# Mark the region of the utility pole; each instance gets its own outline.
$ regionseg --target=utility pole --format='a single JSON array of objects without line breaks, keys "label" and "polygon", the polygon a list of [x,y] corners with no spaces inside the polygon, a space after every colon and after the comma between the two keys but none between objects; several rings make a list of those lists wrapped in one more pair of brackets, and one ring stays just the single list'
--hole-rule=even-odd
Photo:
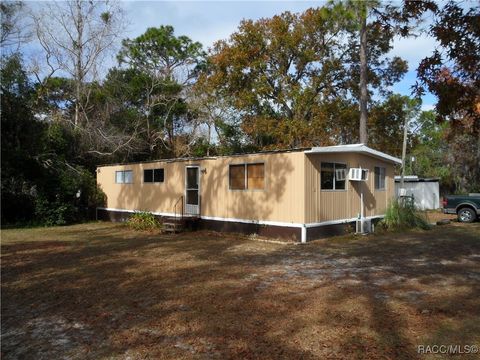
[{"label": "utility pole", "polygon": [[404,189],[404,179],[405,173],[406,153],[407,142],[408,128],[408,117],[405,117],[404,126],[403,142],[402,151],[402,165],[401,172],[400,189]]}]

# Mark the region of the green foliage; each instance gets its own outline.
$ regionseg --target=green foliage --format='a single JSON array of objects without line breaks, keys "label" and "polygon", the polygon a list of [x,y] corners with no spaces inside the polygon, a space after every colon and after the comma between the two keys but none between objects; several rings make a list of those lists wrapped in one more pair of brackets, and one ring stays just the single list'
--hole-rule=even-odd
[{"label": "green foliage", "polygon": [[[418,127],[416,135],[416,140],[411,149],[406,166],[406,170],[407,174],[414,175],[421,177],[436,177],[440,178],[440,184],[442,189],[447,192],[451,192],[455,189],[452,168],[448,165],[447,157],[450,151],[450,144],[446,142],[446,138],[448,127],[448,123],[439,123],[436,119],[436,113],[433,111],[423,111],[415,122]],[[410,160],[413,156],[413,161]]]},{"label": "green foliage", "polygon": [[[433,1],[405,2],[402,7],[369,0],[364,2],[333,1],[297,14],[288,12],[269,18],[243,21],[229,39],[216,42],[207,58],[200,44],[185,36],[176,36],[172,26],[151,27],[135,39],[125,39],[118,55],[119,66],[111,69],[104,80],[89,82],[91,75],[65,71],[63,77],[53,73],[36,83],[24,68],[20,54],[1,57],[1,127],[2,131],[1,170],[2,222],[30,221],[34,219],[45,224],[63,224],[86,219],[93,208],[104,203],[104,196],[96,186],[93,172],[97,163],[136,161],[181,156],[224,155],[264,149],[358,142],[359,54],[359,20],[367,16],[369,115],[370,146],[399,156],[404,121],[420,110],[417,100],[391,93],[391,86],[407,72],[407,63],[398,57],[388,58],[395,34],[409,35],[414,24],[427,10],[437,15],[429,24],[428,33],[438,40],[439,50],[421,62],[418,72],[420,91],[427,89],[439,98],[436,113],[423,113],[418,120],[419,131],[409,137],[409,158],[414,155],[416,162],[407,162],[407,171],[420,176],[441,178],[442,187],[452,191],[480,191],[480,158],[478,88],[479,41],[478,8],[459,5],[452,1],[438,6]],[[4,2],[0,7],[2,14],[2,45],[18,43],[21,36],[17,16],[22,7],[21,2]],[[114,13],[95,11],[98,26],[113,26],[116,18]],[[81,104],[79,125],[73,127],[76,104]],[[61,44],[50,43],[52,54],[62,53]],[[392,215],[399,217],[402,213],[392,208]],[[65,24],[71,23],[70,15],[65,16]],[[100,64],[92,63],[88,66],[94,69]]]},{"label": "green foliage", "polygon": [[140,109],[139,114],[144,114],[141,118],[142,132],[142,139],[149,154],[149,158],[164,156],[180,156],[184,155],[182,147],[185,138],[189,136],[188,130],[195,126],[191,124],[194,117],[194,112],[190,111],[186,97],[186,89],[195,79],[204,61],[204,52],[200,43],[196,42],[185,36],[175,36],[173,26],[161,26],[157,28],[148,28],[145,33],[134,39],[125,39],[122,43],[122,47],[117,57],[121,65],[126,68],[111,73],[111,79],[122,75],[129,81],[125,83],[132,94],[136,94],[132,102]]},{"label": "green foliage", "polygon": [[184,65],[195,65],[200,62],[200,59],[203,55],[202,45],[198,42],[194,42],[186,36],[175,37],[173,26],[161,26],[157,28],[148,28],[145,33],[134,39],[125,39],[122,43],[122,49],[118,55],[118,59],[120,63],[127,63],[133,68],[148,72],[157,69],[157,71],[163,69],[167,71],[167,77],[172,76],[175,69]]},{"label": "green foliage", "polygon": [[40,222],[41,224],[46,226],[65,225],[69,224],[73,222],[77,219],[78,213],[78,209],[70,203],[63,202],[59,199],[54,200],[53,202],[49,200],[42,196],[40,196],[35,199],[35,212],[36,220]]},{"label": "green foliage", "polygon": [[[386,153],[400,157],[402,153],[402,141],[404,129],[404,125],[417,117],[420,111],[421,101],[417,99],[413,99],[407,96],[403,96],[398,94],[391,94],[382,102],[375,102],[370,111],[369,118],[370,127],[369,128],[369,145],[376,149],[380,149]],[[415,136],[409,128],[408,144],[410,149],[412,144],[415,140]]]},{"label": "green foliage", "polygon": [[446,153],[444,146],[438,150],[443,154],[443,164],[450,167],[451,172],[450,179],[456,192],[472,192],[480,190],[480,112],[479,97],[480,79],[479,75],[480,61],[480,6],[451,0],[439,6],[434,1],[416,2],[410,2],[408,15],[416,18],[428,10],[434,13],[428,27],[428,35],[437,41],[437,47],[432,54],[422,60],[417,70],[418,82],[416,88],[418,94],[422,94],[427,90],[437,97],[438,101],[435,106],[437,121],[442,122],[447,122],[448,126],[442,129],[443,141],[449,145]]},{"label": "green foliage", "polygon": [[35,107],[44,111],[55,111],[59,109],[73,109],[74,105],[74,93],[75,85],[72,79],[61,77],[51,77],[46,79],[40,84],[36,84],[35,88],[36,92],[36,102]]},{"label": "green foliage", "polygon": [[132,229],[137,230],[143,230],[141,231],[149,230],[149,231],[161,228],[162,226],[161,222],[152,214],[148,212],[136,212],[127,220],[126,225]]},{"label": "green foliage", "polygon": [[[205,80],[216,94],[226,94],[233,98],[233,104],[242,117],[241,129],[245,132],[250,143],[261,148],[294,147],[333,143],[352,137],[351,117],[344,114],[351,115],[359,95],[358,20],[346,2],[335,2],[319,8],[309,9],[300,15],[286,12],[271,18],[264,18],[256,21],[244,20],[228,40],[216,42],[209,56]],[[386,30],[380,21],[373,21],[368,24],[368,76],[370,89],[381,95],[389,94],[388,87],[398,81],[407,71],[406,62],[399,58],[390,59],[386,56],[390,50],[394,32]],[[378,4],[372,1],[369,6]],[[349,111],[344,112],[346,105]],[[350,142],[358,141],[357,137]],[[382,13],[377,11],[371,14]]]},{"label": "green foliage", "polygon": [[17,53],[11,56],[2,58],[1,65],[1,107],[2,111],[1,118],[1,189],[2,207],[1,216],[2,224],[8,222],[28,221],[33,217],[34,207],[34,189],[35,181],[43,170],[34,157],[40,152],[42,146],[40,137],[47,126],[34,118],[30,105],[30,101],[33,91],[23,67],[21,56]]},{"label": "green foliage", "polygon": [[422,212],[417,211],[412,201],[408,201],[395,199],[392,200],[387,208],[384,219],[380,223],[380,225],[387,229],[392,231],[409,229],[410,228],[418,228],[426,230],[430,229],[426,216]]},{"label": "green foliage", "polygon": [[93,218],[95,208],[104,204],[104,194],[97,188],[95,176],[85,166],[70,163],[77,157],[76,134],[64,123],[55,121],[47,122],[36,119],[33,115],[35,88],[29,82],[22,65],[21,57],[17,54],[2,59],[1,71],[2,79],[2,115],[1,119],[2,131],[1,193],[2,199],[2,209],[1,216],[2,224],[23,223],[34,223],[48,225],[61,225]]},{"label": "green foliage", "polygon": [[94,176],[87,170],[78,167],[73,169],[67,168],[60,168],[49,171],[43,182],[39,182],[37,194],[34,196],[35,216],[35,221],[47,226],[54,225],[63,225],[86,220],[93,218],[94,211],[97,207],[105,205],[105,195],[97,186]]}]

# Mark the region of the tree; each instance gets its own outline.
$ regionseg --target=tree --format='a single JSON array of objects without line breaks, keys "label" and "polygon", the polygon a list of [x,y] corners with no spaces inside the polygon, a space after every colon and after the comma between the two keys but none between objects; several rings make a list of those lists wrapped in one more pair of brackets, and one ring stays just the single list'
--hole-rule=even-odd
[{"label": "tree", "polygon": [[[71,77],[74,83],[74,106],[73,123],[75,127],[82,127],[87,120],[86,116],[89,100],[89,89],[85,84],[95,81],[98,77],[102,61],[112,50],[115,41],[121,33],[123,26],[122,13],[121,9],[116,3],[108,1],[93,1],[71,0],[72,1],[44,3],[38,12],[32,12],[32,17],[37,38],[43,50],[43,57],[46,67],[39,63],[34,68],[38,80],[41,84],[59,71],[64,75]],[[48,67],[48,72],[43,71]]]},{"label": "tree", "polygon": [[370,116],[370,122],[371,146],[375,148],[395,156],[402,156],[402,139],[405,131],[407,131],[407,145],[410,150],[416,141],[415,129],[416,127],[414,123],[420,113],[421,100],[397,94],[392,94],[386,98],[383,102],[376,102],[372,108]]},{"label": "tree", "polygon": [[[449,1],[441,8],[433,4],[427,9],[433,12],[434,18],[428,29],[428,34],[437,40],[438,46],[432,55],[422,60],[417,70],[419,82],[417,86],[417,93],[422,95],[426,89],[438,98],[436,106],[437,121],[448,122],[446,137],[450,144],[449,152],[450,156],[446,159],[454,171],[454,175],[456,179],[457,191],[471,191],[480,189],[480,98],[480,7],[474,6],[469,8],[457,2]],[[422,13],[427,10],[423,8],[416,13]]]},{"label": "tree", "polygon": [[[185,36],[175,37],[173,26],[162,26],[158,28],[150,28],[142,35],[134,39],[125,39],[118,55],[119,63],[134,71],[142,77],[142,98],[141,111],[145,117],[146,139],[149,145],[151,156],[164,150],[170,155],[181,156],[188,152],[189,144],[195,140],[191,135],[195,132],[196,127],[188,108],[187,97],[194,80],[203,61],[204,54],[201,44],[193,41]],[[180,143],[175,141],[181,139]]]},{"label": "tree", "polygon": [[1,106],[2,112],[1,121],[2,139],[1,158],[1,172],[2,224],[24,222],[32,222],[48,224],[61,224],[86,218],[86,209],[100,205],[94,176],[81,166],[72,164],[71,160],[75,158],[75,135],[59,122],[47,122],[39,119],[34,112],[35,87],[30,81],[19,54],[14,54],[2,59],[1,68]]},{"label": "tree", "polygon": [[419,81],[416,88],[421,95],[426,89],[438,97],[436,108],[439,119],[451,121],[452,129],[457,129],[480,135],[480,71],[480,10],[479,6],[466,9],[456,2],[450,1],[441,9],[437,9],[434,20],[429,29],[429,34],[437,40],[439,46],[432,55],[422,60],[417,70]]},{"label": "tree", "polygon": [[32,197],[33,181],[41,170],[34,158],[40,151],[41,145],[38,135],[44,131],[45,125],[35,119],[29,102],[34,92],[24,68],[20,54],[14,54],[7,57],[2,58],[1,67],[1,110],[1,138],[2,142],[1,151],[1,177],[2,223],[18,220],[28,220],[33,212]]},{"label": "tree", "polygon": [[448,129],[448,123],[440,123],[436,120],[437,114],[433,111],[422,111],[416,122],[419,129],[416,132],[416,143],[414,143],[410,153],[414,160],[408,164],[407,173],[413,175],[417,175],[420,177],[439,177],[442,191],[449,193],[455,190],[455,180],[453,174],[452,169],[447,160],[451,151],[449,142],[445,141]]},{"label": "tree", "polygon": [[[351,119],[326,111],[336,109],[343,112],[348,103],[359,98],[358,26],[344,3],[332,3],[325,7],[308,10],[301,14],[284,13],[269,19],[261,19],[257,21],[243,21],[236,32],[228,40],[216,42],[209,56],[210,69],[206,76],[215,92],[230,94],[233,98],[233,104],[242,118],[242,128],[252,144],[260,148],[305,146],[336,143],[340,137],[349,137],[338,130],[349,128],[338,121],[344,119],[350,124]],[[383,31],[379,23],[368,23],[368,30],[371,35],[368,56],[368,75],[371,91],[386,93],[389,86],[400,78],[406,72],[406,63],[399,58],[387,59],[384,55],[390,50],[392,35]]]},{"label": "tree", "polygon": [[1,24],[0,41],[0,45],[2,49],[13,48],[14,52],[17,51],[20,44],[29,40],[30,40],[31,34],[29,26],[22,20],[24,13],[24,3],[21,1],[5,1],[0,3]]},{"label": "tree", "polygon": [[359,99],[360,107],[360,126],[359,130],[360,138],[360,143],[368,144],[367,121],[368,116],[367,113],[368,96],[367,73],[368,69],[367,56],[367,17],[368,7],[367,2],[363,1],[358,3],[360,4],[358,13],[360,21],[360,29],[359,33],[360,43],[360,50],[359,54],[360,60],[360,95]]},{"label": "tree", "polygon": [[[211,155],[210,151],[213,150],[221,154],[241,153],[243,149],[243,136],[240,128],[241,120],[233,104],[233,97],[229,94],[213,87],[207,76],[210,64],[206,63],[202,68],[202,72],[193,87],[192,96],[189,102],[191,108],[200,124],[206,127],[206,135],[204,141],[206,143],[205,156]],[[216,146],[212,143],[215,137]]]}]

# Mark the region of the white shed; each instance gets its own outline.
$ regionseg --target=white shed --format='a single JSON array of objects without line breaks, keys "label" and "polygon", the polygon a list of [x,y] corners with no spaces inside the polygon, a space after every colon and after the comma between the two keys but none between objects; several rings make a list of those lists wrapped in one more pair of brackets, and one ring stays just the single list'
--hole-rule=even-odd
[{"label": "white shed", "polygon": [[[436,209],[440,208],[439,179],[437,178],[420,178],[417,176],[404,176],[404,187],[406,190],[406,195],[413,195],[415,206],[421,210]],[[395,176],[395,192],[398,198],[400,190],[400,176]]]}]

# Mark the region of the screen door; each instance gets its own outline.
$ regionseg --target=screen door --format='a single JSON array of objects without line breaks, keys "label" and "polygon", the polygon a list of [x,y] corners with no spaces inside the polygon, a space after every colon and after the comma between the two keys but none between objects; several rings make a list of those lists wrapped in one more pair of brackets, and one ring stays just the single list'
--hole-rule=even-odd
[{"label": "screen door", "polygon": [[186,169],[186,182],[185,205],[185,210],[186,214],[191,215],[200,215],[200,207],[199,184],[199,166],[187,166]]}]

